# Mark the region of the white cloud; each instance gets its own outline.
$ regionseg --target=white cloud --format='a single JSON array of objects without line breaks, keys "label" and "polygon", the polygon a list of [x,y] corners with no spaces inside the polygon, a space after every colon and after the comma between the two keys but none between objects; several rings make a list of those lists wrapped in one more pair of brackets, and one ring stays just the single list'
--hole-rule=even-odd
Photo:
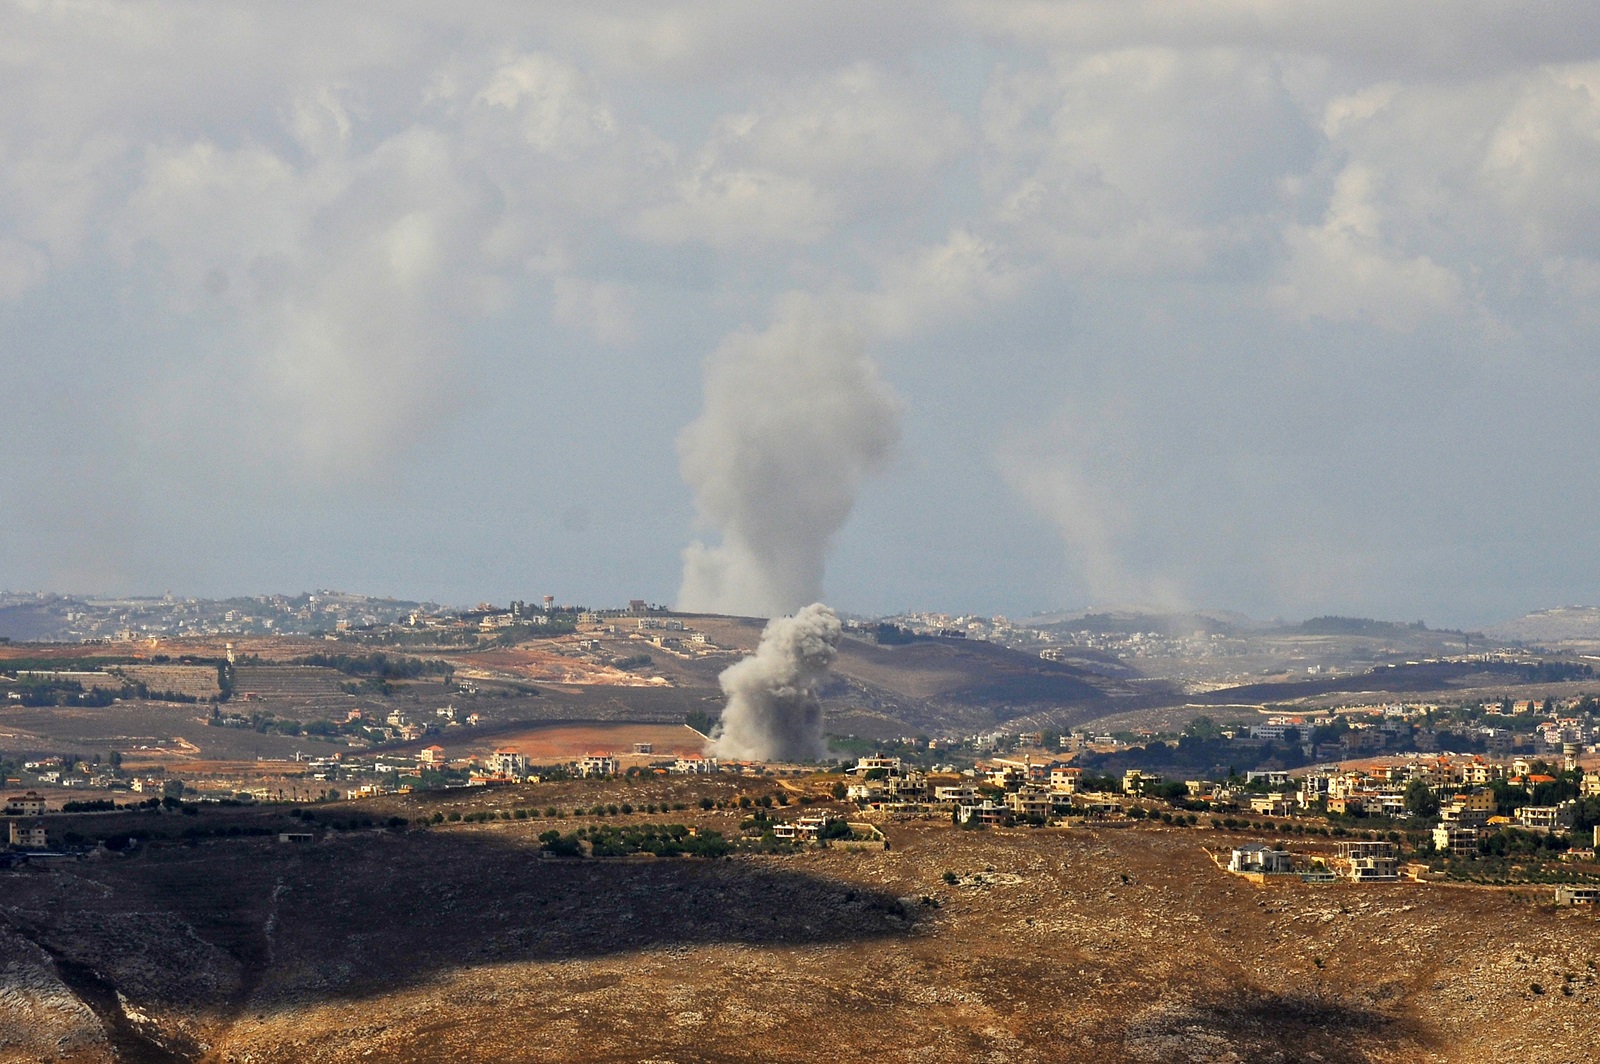
[{"label": "white cloud", "polygon": [[1024,272],[1003,259],[1005,249],[967,229],[959,229],[938,245],[917,248],[886,263],[880,270],[878,288],[864,298],[864,316],[879,337],[902,338],[962,320],[975,313],[1012,299],[1027,283]]},{"label": "white cloud", "polygon": [[1187,52],[1169,48],[1136,48],[1109,53],[1062,57],[1045,67],[1029,67],[998,81],[985,103],[985,189],[999,220],[1011,228],[1014,242],[1034,248],[1069,274],[1205,274],[1237,267],[1234,259],[1289,211],[1284,178],[1302,171],[1312,160],[1316,138],[1272,59],[1229,50]]},{"label": "white cloud", "polygon": [[[1442,454],[1477,453],[1473,420],[1579,419],[1594,402],[1600,266],[1600,8],[1566,0],[1529,8],[1342,0],[1089,0],[1055,3],[754,7],[729,0],[446,8],[409,1],[299,7],[158,0],[139,5],[86,2],[0,6],[0,311],[17,339],[0,357],[38,393],[79,386],[131,412],[93,422],[98,455],[133,455],[108,477],[158,496],[150,470],[215,492],[218,513],[251,501],[212,470],[240,460],[285,490],[413,479],[422,495],[467,452],[421,457],[470,437],[517,388],[561,400],[579,423],[627,415],[626,461],[591,447],[581,489],[675,503],[659,454],[696,404],[697,364],[719,341],[789,381],[806,362],[775,354],[826,341],[863,362],[885,345],[920,448],[905,468],[941,470],[974,446],[1045,424],[1003,458],[1014,498],[995,523],[1046,514],[1096,596],[1172,601],[1233,588],[1275,608],[1329,592],[1291,574],[1322,549],[1310,532],[1233,533],[1230,514],[1265,516],[1299,483],[1401,509],[1412,496],[1388,479],[1382,447],[1321,466],[1367,438],[1407,447],[1401,426],[1423,417]],[[1500,495],[1588,476],[1582,448],[1495,439],[1519,473],[1475,474]],[[871,515],[885,534],[928,527],[992,485],[940,481],[938,503],[904,489],[905,513]],[[15,470],[57,462],[43,436],[11,423],[0,492],[25,507],[41,496]],[[1393,570],[1393,543],[1353,522],[1338,584]],[[678,561],[649,526],[632,534],[658,597],[670,597]],[[848,344],[799,328],[780,294],[799,290],[851,334]],[[1033,585],[991,590],[981,557],[948,574],[978,598],[1030,597]],[[1454,557],[1485,548],[1420,515],[1415,526]],[[471,454],[495,487],[518,483],[529,463]],[[1184,541],[1160,521],[1177,489],[1200,537]],[[898,605],[915,559],[860,596]],[[1312,529],[1315,492],[1286,505],[1285,527]],[[1580,535],[1540,556],[1588,558],[1599,544]],[[178,518],[160,516],[151,541],[165,543]],[[761,454],[759,425],[733,434]],[[768,330],[744,330],[771,307]]]},{"label": "white cloud", "polygon": [[1288,254],[1281,281],[1270,290],[1269,298],[1286,313],[1303,318],[1318,317],[1333,321],[1363,321],[1396,331],[1410,331],[1427,319],[1460,310],[1463,285],[1455,274],[1424,256],[1404,256],[1385,244],[1379,213],[1373,202],[1373,175],[1363,167],[1353,166],[1341,173],[1325,217],[1319,225],[1292,227],[1285,235]]},{"label": "white cloud", "polygon": [[813,244],[858,218],[878,210],[904,212],[925,196],[938,173],[959,155],[968,137],[963,123],[946,106],[926,79],[895,76],[864,62],[797,85],[784,84],[770,90],[757,107],[721,116],[701,149],[687,163],[673,200],[647,208],[641,215],[640,231],[652,240],[696,241],[731,250],[748,241]]},{"label": "white cloud", "polygon": [[827,236],[838,220],[838,209],[832,197],[805,179],[764,170],[723,168],[707,165],[679,183],[674,200],[644,209],[636,227],[644,239],[673,243],[697,242],[734,250],[750,241],[811,244]]}]

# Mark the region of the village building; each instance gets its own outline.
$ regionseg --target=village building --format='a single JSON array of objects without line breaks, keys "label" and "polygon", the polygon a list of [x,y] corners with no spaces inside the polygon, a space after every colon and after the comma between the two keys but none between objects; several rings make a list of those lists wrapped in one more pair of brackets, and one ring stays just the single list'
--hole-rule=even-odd
[{"label": "village building", "polygon": [[46,800],[35,792],[29,791],[22,795],[14,795],[6,798],[5,815],[12,816],[34,816],[43,815],[46,810]]},{"label": "village building", "polygon": [[1483,789],[1471,793],[1454,795],[1450,802],[1442,806],[1439,814],[1441,821],[1466,827],[1476,827],[1486,824],[1488,820],[1496,812],[1496,800],[1493,791]]},{"label": "village building", "polygon": [[1012,814],[1006,806],[997,804],[987,798],[980,802],[969,804],[957,804],[956,809],[956,821],[961,824],[970,824],[974,823],[987,826],[1000,826],[1010,823]]},{"label": "village building", "polygon": [[1360,882],[1398,881],[1399,877],[1397,852],[1394,843],[1374,841],[1342,842],[1337,844],[1338,857],[1350,879]]},{"label": "village building", "polygon": [[1049,789],[1030,785],[1006,795],[1006,804],[1015,816],[1047,819],[1054,813],[1054,798]]},{"label": "village building", "polygon": [[1476,852],[1481,832],[1478,827],[1464,824],[1441,824],[1433,829],[1432,838],[1434,846],[1437,851],[1455,856],[1464,856]]},{"label": "village building", "polygon": [[799,817],[791,821],[775,821],[771,829],[776,838],[793,841],[817,841],[831,822],[837,819],[825,813]]},{"label": "village building", "polygon": [[1558,886],[1555,891],[1555,902],[1559,905],[1592,904],[1600,904],[1600,887],[1588,886]]},{"label": "village building", "polygon": [[1051,790],[1059,794],[1076,794],[1080,788],[1083,769],[1066,766],[1057,766],[1050,769],[1049,784]]},{"label": "village building", "polygon": [[1289,851],[1277,850],[1262,843],[1247,843],[1233,848],[1227,868],[1231,872],[1245,874],[1285,874],[1293,872]]},{"label": "village building", "polygon": [[1263,815],[1282,817],[1290,815],[1294,808],[1289,798],[1283,795],[1273,794],[1266,795],[1253,795],[1250,799],[1250,808],[1252,812]]},{"label": "village building", "polygon": [[40,850],[48,848],[47,831],[42,823],[26,824],[20,821],[12,821],[9,825],[9,843],[15,849]]},{"label": "village building", "polygon": [[860,775],[865,775],[871,772],[882,772],[888,775],[898,775],[901,771],[901,759],[897,757],[872,757],[860,757],[856,765],[847,771],[851,774]]},{"label": "village building", "polygon": [[577,773],[583,777],[593,777],[613,775],[617,774],[619,767],[618,759],[608,754],[591,754],[583,757],[576,764]]},{"label": "village building", "polygon": [[1551,834],[1569,833],[1574,825],[1576,817],[1576,801],[1569,799],[1552,806],[1523,806],[1516,811],[1515,818],[1518,826],[1530,831]]},{"label": "village building", "polygon": [[528,774],[528,761],[525,755],[513,748],[498,748],[487,760],[486,767],[494,774],[513,779],[521,779]]}]

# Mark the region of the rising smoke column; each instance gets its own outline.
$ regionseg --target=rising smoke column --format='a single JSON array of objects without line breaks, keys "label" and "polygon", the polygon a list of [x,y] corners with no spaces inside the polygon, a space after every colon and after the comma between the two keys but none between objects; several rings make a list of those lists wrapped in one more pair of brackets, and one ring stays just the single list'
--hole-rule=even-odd
[{"label": "rising smoke column", "polygon": [[741,331],[725,340],[707,362],[704,411],[679,437],[681,472],[692,489],[701,523],[721,531],[721,545],[694,543],[686,550],[678,607],[687,611],[776,617],[821,596],[825,554],[850,513],[862,482],[885,465],[899,436],[899,404],[865,354],[863,341],[847,315],[814,300],[792,298],[765,332]]},{"label": "rising smoke column", "polygon": [[835,658],[842,629],[836,613],[821,603],[812,603],[791,616],[775,618],[768,623],[755,653],[724,670],[718,679],[727,699],[720,722],[713,731],[706,749],[709,754],[726,759],[780,761],[820,760],[826,752],[821,705],[816,692]]}]

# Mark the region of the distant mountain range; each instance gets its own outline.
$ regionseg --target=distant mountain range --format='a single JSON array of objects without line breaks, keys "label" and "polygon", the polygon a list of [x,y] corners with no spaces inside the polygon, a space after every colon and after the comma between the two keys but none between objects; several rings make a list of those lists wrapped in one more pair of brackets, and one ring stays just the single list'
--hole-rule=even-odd
[{"label": "distant mountain range", "polygon": [[1537,611],[1486,629],[1485,634],[1499,640],[1546,644],[1570,641],[1600,641],[1600,607],[1582,606],[1566,606]]}]

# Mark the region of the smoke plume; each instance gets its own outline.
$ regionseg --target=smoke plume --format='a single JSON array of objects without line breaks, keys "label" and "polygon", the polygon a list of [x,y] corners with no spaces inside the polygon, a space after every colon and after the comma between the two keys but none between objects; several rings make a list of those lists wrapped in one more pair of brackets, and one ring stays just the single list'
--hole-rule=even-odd
[{"label": "smoke plume", "polygon": [[862,340],[845,316],[811,300],[793,299],[765,332],[742,331],[729,337],[708,360],[703,414],[679,437],[681,470],[693,493],[701,523],[721,531],[720,546],[695,542],[686,549],[678,607],[686,611],[776,616],[821,597],[825,554],[852,509],[862,482],[885,465],[898,438],[899,404],[866,356]]},{"label": "smoke plume", "polygon": [[720,722],[712,732],[706,752],[721,758],[742,760],[795,761],[820,760],[826,752],[821,705],[816,692],[834,660],[842,629],[836,613],[821,603],[812,603],[791,616],[774,618],[767,624],[755,653],[722,671],[719,681],[727,700]]}]

